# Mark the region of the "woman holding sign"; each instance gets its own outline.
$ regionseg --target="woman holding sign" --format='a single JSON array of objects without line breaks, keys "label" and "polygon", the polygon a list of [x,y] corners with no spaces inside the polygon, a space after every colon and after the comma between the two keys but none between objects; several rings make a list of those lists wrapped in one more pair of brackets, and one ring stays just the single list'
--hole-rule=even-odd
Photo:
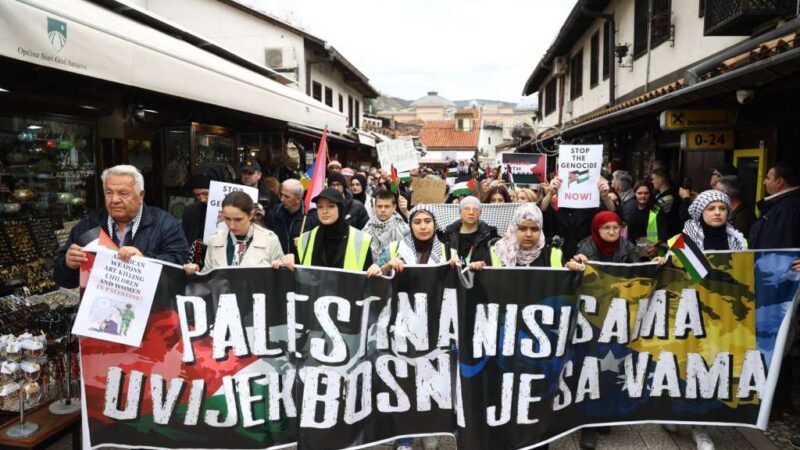
[{"label": "woman holding sign", "polygon": [[[220,267],[255,266],[269,266],[284,255],[277,236],[273,232],[254,224],[254,219],[256,206],[249,194],[239,191],[235,191],[226,195],[222,202],[221,214],[227,228],[218,230],[210,238],[204,261],[204,272]],[[192,275],[199,271],[199,266],[195,264],[185,264],[184,269],[187,274]]]}]

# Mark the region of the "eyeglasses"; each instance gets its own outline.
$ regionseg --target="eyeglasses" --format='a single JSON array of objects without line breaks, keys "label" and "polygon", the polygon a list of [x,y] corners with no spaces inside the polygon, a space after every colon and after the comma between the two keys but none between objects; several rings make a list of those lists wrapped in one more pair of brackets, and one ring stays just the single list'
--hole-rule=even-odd
[{"label": "eyeglasses", "polygon": [[620,231],[622,227],[618,226],[614,226],[606,225],[599,228],[602,231],[607,232],[611,232],[616,233]]}]

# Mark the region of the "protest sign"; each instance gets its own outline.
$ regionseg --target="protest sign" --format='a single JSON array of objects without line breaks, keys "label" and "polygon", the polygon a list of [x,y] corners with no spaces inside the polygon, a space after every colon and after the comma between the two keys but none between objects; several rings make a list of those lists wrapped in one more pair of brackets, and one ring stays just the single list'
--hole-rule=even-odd
[{"label": "protest sign", "polygon": [[393,165],[398,172],[405,172],[419,167],[418,154],[411,139],[396,139],[383,142],[377,144],[377,149],[379,160],[381,167],[388,170]]},{"label": "protest sign", "polygon": [[425,203],[441,203],[446,199],[447,183],[445,180],[429,178],[414,178],[412,182],[412,199],[411,203],[414,205]]},{"label": "protest sign", "polygon": [[250,195],[254,202],[258,202],[258,189],[240,184],[211,181],[210,184],[204,230],[203,241],[207,242],[217,229],[224,228],[225,226],[222,216],[222,209],[221,204],[226,195],[232,192],[238,191],[242,191]]},{"label": "protest sign", "polygon": [[547,169],[546,155],[542,154],[524,153],[502,153],[502,163],[505,173],[509,174],[511,178],[511,182],[517,185],[532,185],[539,184],[546,181],[546,167]]},{"label": "protest sign", "polygon": [[790,276],[790,267],[800,250],[710,252],[711,274],[697,284],[678,266],[647,264],[628,265],[589,263],[585,274],[550,268],[485,269],[475,275],[473,289],[463,288],[450,266],[408,267],[390,280],[342,270],[298,267],[295,272],[265,268],[219,269],[187,281],[181,269],[164,266],[147,331],[140,350],[88,338],[80,340],[88,446],[167,448],[277,448],[296,443],[299,449],[354,448],[412,435],[454,434],[459,449],[519,449],[548,442],[584,426],[652,422],[726,425],[765,428],[800,283]]},{"label": "protest sign", "polygon": [[116,252],[104,249],[98,249],[72,331],[75,334],[136,347],[140,346],[150,314],[151,307],[161,271],[161,264],[139,257],[133,257],[126,263],[119,259]]},{"label": "protest sign", "polygon": [[572,208],[591,208],[598,207],[600,203],[600,197],[598,185],[602,163],[602,145],[559,145],[558,174],[562,181],[558,194],[558,206]]}]

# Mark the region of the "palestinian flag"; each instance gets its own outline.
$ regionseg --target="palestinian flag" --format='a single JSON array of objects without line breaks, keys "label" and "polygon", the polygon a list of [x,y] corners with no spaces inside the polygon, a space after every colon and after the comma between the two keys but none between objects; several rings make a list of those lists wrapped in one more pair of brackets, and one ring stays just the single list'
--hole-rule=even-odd
[{"label": "palestinian flag", "polygon": [[583,171],[575,170],[569,172],[569,177],[568,186],[570,186],[573,182],[577,182],[579,184],[587,181],[590,179],[589,170],[581,170]]},{"label": "palestinian flag", "polygon": [[670,251],[680,260],[693,282],[699,282],[706,277],[712,269],[710,264],[707,258],[691,238],[682,233],[669,240]]},{"label": "palestinian flag", "polygon": [[87,261],[81,263],[79,274],[79,284],[81,292],[84,290],[88,282],[90,272],[95,260],[95,254],[103,248],[117,251],[118,247],[106,231],[102,228],[98,226],[86,231],[76,238],[75,242],[83,248],[87,255]]},{"label": "palestinian flag", "polygon": [[402,182],[409,183],[413,180],[409,171],[404,171],[406,172],[401,172],[398,174],[399,180]]},{"label": "palestinian flag", "polygon": [[459,174],[458,169],[457,167],[452,167],[448,169],[447,177],[458,177]]},{"label": "palestinian flag", "polygon": [[394,193],[395,194],[399,194],[400,181],[398,175],[396,168],[392,165],[391,168],[391,172],[390,191]]},{"label": "palestinian flag", "polygon": [[466,181],[459,182],[454,184],[452,189],[451,194],[457,196],[468,196],[473,194],[475,187],[475,179],[471,178],[470,180]]}]

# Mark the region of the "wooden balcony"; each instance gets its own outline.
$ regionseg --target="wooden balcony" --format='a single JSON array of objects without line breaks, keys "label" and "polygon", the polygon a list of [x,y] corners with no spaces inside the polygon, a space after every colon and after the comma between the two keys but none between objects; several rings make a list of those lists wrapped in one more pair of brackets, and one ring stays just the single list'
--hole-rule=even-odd
[{"label": "wooden balcony", "polygon": [[796,15],[796,0],[706,0],[704,14],[704,35],[709,36],[749,36],[760,25],[768,21],[779,17]]}]

